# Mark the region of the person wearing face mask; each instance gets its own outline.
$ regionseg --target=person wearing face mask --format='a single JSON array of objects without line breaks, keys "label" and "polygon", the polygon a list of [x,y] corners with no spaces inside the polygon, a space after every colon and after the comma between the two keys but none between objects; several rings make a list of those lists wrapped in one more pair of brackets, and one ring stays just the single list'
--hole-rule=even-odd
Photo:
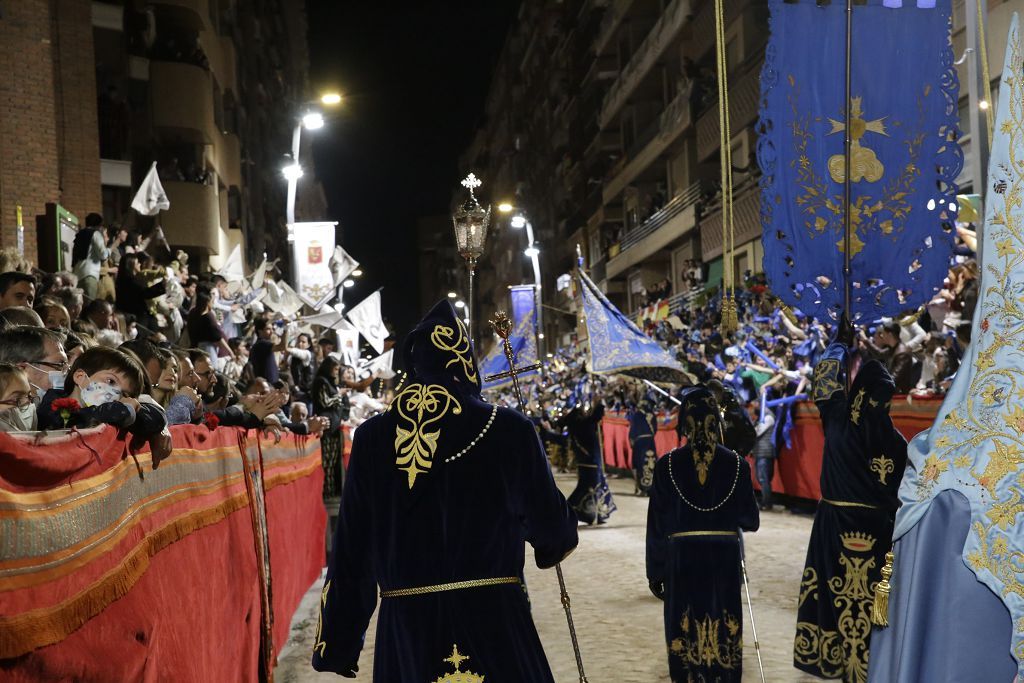
[{"label": "person wearing face mask", "polygon": [[[34,404],[38,404],[43,394],[50,389],[63,387],[65,375],[68,369],[68,360],[63,348],[64,337],[61,333],[38,327],[16,326],[0,332],[0,363],[7,363],[16,365],[24,371],[30,384],[35,390]],[[32,409],[19,409],[17,416],[9,416],[19,421],[14,426],[16,431],[33,431],[37,429],[37,416],[33,405]]]},{"label": "person wearing face mask", "polygon": [[33,392],[24,371],[16,365],[8,364],[0,364],[0,431],[8,432],[21,431],[20,425],[25,421],[24,414],[28,415],[30,421],[35,413],[35,405],[33,399]]},{"label": "person wearing face mask", "polygon": [[[68,372],[64,388],[46,391],[37,411],[40,429],[86,428],[102,424],[111,424],[144,438],[155,436],[162,432],[167,424],[163,411],[156,404],[140,403],[139,398],[148,388],[145,373],[139,362],[124,352],[104,347],[95,347],[84,352]],[[53,404],[58,398],[74,398],[80,407],[65,417],[60,408],[55,409]]]}]

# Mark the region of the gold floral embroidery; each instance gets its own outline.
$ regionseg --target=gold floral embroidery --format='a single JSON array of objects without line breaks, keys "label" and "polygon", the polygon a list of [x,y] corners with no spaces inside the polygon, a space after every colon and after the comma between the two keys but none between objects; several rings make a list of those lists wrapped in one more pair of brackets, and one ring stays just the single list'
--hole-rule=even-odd
[{"label": "gold floral embroidery", "polygon": [[[842,544],[851,553],[840,551],[839,564],[844,570],[843,576],[837,575],[828,580],[827,589],[835,607],[840,610],[836,631],[822,629],[818,624],[810,622],[798,622],[794,649],[794,659],[799,664],[816,667],[826,678],[841,678],[846,682],[861,683],[867,682],[868,660],[868,645],[871,628],[870,613],[877,581],[870,581],[869,573],[877,566],[874,556],[863,556],[872,550],[876,540],[866,533],[848,533],[840,536]],[[808,576],[806,569],[801,589],[801,605],[812,592],[817,600],[818,589],[816,576]]]},{"label": "gold floral embroidery", "polygon": [[447,368],[457,363],[461,364],[464,375],[470,383],[477,383],[478,377],[474,367],[470,342],[464,325],[461,320],[457,320],[457,330],[451,327],[442,325],[436,325],[430,336],[431,343],[439,350],[452,353],[455,357],[448,361],[445,366]]},{"label": "gold floral embroidery", "polygon": [[654,469],[657,459],[655,452],[652,450],[647,450],[644,455],[644,461],[640,478],[640,486],[645,490],[649,490],[653,484],[653,475]]},{"label": "gold floral embroidery", "polygon": [[851,422],[855,425],[859,425],[859,422],[862,405],[865,395],[864,389],[860,389],[855,396],[851,404],[851,409],[850,416]]},{"label": "gold floral embroidery", "polygon": [[692,416],[686,416],[687,426],[686,433],[689,441],[692,445],[691,449],[699,485],[702,486],[706,484],[710,468],[715,456],[716,448],[718,442],[719,426],[717,417],[712,414],[705,417],[704,422],[701,426],[702,430],[698,434],[698,428]]},{"label": "gold floral embroidery", "polygon": [[453,644],[452,654],[447,658],[443,659],[442,661],[449,664],[454,668],[453,672],[438,677],[433,683],[483,683],[485,677],[470,671],[461,671],[461,665],[471,658],[461,654],[458,649],[457,645]]},{"label": "gold floral embroidery", "polygon": [[715,666],[730,670],[738,668],[742,660],[742,640],[740,636],[740,623],[737,617],[724,610],[720,618],[713,619],[706,613],[702,619],[693,618],[688,607],[680,619],[682,635],[671,642],[670,649],[671,654],[681,659],[686,665],[696,667],[710,667]]},{"label": "gold floral embroidery", "polygon": [[843,386],[838,380],[840,370],[839,361],[835,359],[822,359],[815,368],[813,375],[812,386],[812,400],[816,402],[828,399],[836,393],[844,390]]},{"label": "gold floral embroidery", "polygon": [[399,420],[404,421],[409,428],[397,425],[395,442],[396,460],[397,467],[407,473],[409,488],[413,487],[417,475],[430,471],[441,433],[440,429],[429,432],[428,428],[450,412],[457,415],[462,411],[461,404],[444,386],[415,383],[410,385],[394,400]]},{"label": "gold floral embroidery", "polygon": [[321,597],[321,606],[318,618],[318,622],[315,634],[315,643],[313,649],[315,654],[319,650],[320,657],[324,657],[327,644],[322,638],[322,627],[323,615],[326,609],[327,599],[331,581],[327,580],[322,590]]},{"label": "gold floral embroidery", "polygon": [[870,470],[878,475],[879,480],[882,485],[886,485],[886,481],[887,475],[894,472],[894,461],[883,454],[871,460]]}]

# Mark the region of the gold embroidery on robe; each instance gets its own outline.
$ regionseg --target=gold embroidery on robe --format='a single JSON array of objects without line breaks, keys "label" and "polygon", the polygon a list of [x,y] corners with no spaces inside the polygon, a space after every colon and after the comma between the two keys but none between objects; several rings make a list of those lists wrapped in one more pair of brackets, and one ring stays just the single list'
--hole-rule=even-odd
[{"label": "gold embroidery on robe", "polygon": [[812,400],[816,402],[829,399],[833,395],[838,392],[843,391],[843,386],[838,380],[840,368],[838,359],[823,359],[818,363],[813,374],[812,385]]},{"label": "gold embroidery on robe", "polygon": [[640,481],[640,486],[647,490],[653,486],[653,474],[657,459],[655,452],[652,450],[647,450],[644,455],[644,461],[641,472]]},{"label": "gold embroidery on robe", "polygon": [[859,425],[859,422],[862,405],[865,395],[864,389],[860,389],[855,396],[851,404],[851,409],[850,416],[851,422],[855,425]]},{"label": "gold embroidery on robe", "polygon": [[462,410],[461,405],[451,393],[441,385],[427,385],[415,383],[409,385],[394,401],[399,420],[405,422],[408,428],[397,424],[395,442],[396,466],[407,473],[409,488],[413,487],[417,476],[430,470],[441,433],[440,429],[429,432],[428,427],[438,421],[450,411],[458,416]]},{"label": "gold embroidery on robe", "polygon": [[314,653],[318,651],[321,657],[324,657],[327,644],[322,638],[322,626],[323,614],[326,609],[327,599],[331,581],[326,581],[321,594],[321,604],[315,636]]},{"label": "gold embroidery on robe", "polygon": [[704,668],[719,667],[729,670],[738,668],[742,661],[742,639],[740,635],[740,622],[737,617],[723,610],[721,618],[712,619],[707,613],[699,619],[693,617],[688,607],[680,619],[682,635],[672,641],[669,648],[672,655],[681,659],[687,666]]},{"label": "gold embroidery on robe", "polygon": [[475,384],[478,378],[473,365],[472,352],[467,332],[461,320],[457,320],[457,330],[448,326],[440,325],[435,326],[430,336],[431,343],[439,350],[452,353],[455,357],[448,361],[445,366],[447,368],[457,363],[461,364],[465,376],[468,381]]},{"label": "gold embroidery on robe", "polygon": [[882,485],[886,485],[886,481],[887,475],[894,472],[894,461],[882,454],[870,461],[870,470],[878,475],[879,480]]},{"label": "gold embroidery on robe", "polygon": [[435,679],[433,683],[483,683],[485,677],[470,671],[461,671],[461,665],[471,658],[461,654],[458,649],[457,645],[453,644],[452,654],[441,661],[449,664],[454,668],[453,672],[441,676]]},{"label": "gold embroidery on robe", "polygon": [[877,582],[869,581],[869,574],[876,564],[875,558],[869,555],[876,541],[870,534],[858,532],[840,534],[844,551],[840,551],[839,564],[844,570],[843,575],[836,575],[829,580],[825,592],[818,584],[813,568],[805,568],[800,597],[800,607],[810,597],[816,600],[828,596],[839,611],[836,631],[824,630],[818,624],[810,622],[798,622],[794,650],[794,659],[798,664],[816,667],[826,678],[840,678],[847,683],[866,683],[868,670],[868,650],[871,627],[870,614]]}]

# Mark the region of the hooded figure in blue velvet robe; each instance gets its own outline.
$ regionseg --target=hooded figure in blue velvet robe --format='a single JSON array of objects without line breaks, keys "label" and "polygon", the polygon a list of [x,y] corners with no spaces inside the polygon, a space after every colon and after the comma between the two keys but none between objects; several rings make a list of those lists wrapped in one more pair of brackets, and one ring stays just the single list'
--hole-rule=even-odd
[{"label": "hooded figure in blue velvet robe", "polygon": [[899,501],[897,493],[907,460],[907,442],[892,423],[888,407],[896,388],[892,376],[878,360],[869,360],[860,367],[848,394],[847,389],[847,347],[838,341],[829,346],[814,372],[812,396],[819,410],[825,439],[821,479],[822,499],[816,512],[798,599],[798,614],[793,663],[797,668],[823,678],[862,683],[867,680],[872,605],[891,537]]},{"label": "hooded figure in blue velvet robe", "polygon": [[523,579],[525,543],[531,543],[538,567],[553,567],[577,546],[577,519],[556,487],[534,426],[519,413],[482,402],[478,371],[466,330],[447,301],[442,301],[410,334],[403,348],[408,377],[388,411],[365,422],[355,433],[349,469],[342,495],[333,553],[324,584],[312,667],[354,678],[366,628],[377,603],[379,586],[381,601],[375,645],[373,680],[379,683],[422,683],[458,674],[455,680],[520,681],[554,681],[532,619]]},{"label": "hooded figure in blue velvet robe", "polygon": [[664,456],[656,463],[649,504],[646,543],[646,567],[650,590],[664,602],[664,621],[671,679],[676,682],[739,683],[742,677],[742,623],[740,550],[739,530],[756,531],[760,522],[748,462],[722,445],[721,413],[713,394],[703,386],[686,391],[680,411],[688,444]]},{"label": "hooded figure in blue velvet robe", "polygon": [[617,508],[606,479],[600,433],[604,409],[603,403],[598,398],[595,404],[585,405],[581,396],[576,393],[571,401],[575,403],[559,423],[567,429],[569,450],[577,468],[577,486],[568,498],[569,505],[575,510],[579,520],[589,525],[596,523],[603,524]]},{"label": "hooded figure in blue velvet robe", "polygon": [[631,408],[628,414],[629,428],[629,438],[635,482],[635,492],[641,496],[648,496],[653,482],[653,473],[657,458],[655,440],[655,435],[657,428],[657,416],[654,408],[648,399],[644,399],[637,405]]}]

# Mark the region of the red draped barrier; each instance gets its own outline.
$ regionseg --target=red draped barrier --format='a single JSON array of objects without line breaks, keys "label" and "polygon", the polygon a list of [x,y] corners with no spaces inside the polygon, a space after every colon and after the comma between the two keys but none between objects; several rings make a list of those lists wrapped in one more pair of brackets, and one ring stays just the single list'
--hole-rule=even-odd
[{"label": "red draped barrier", "polygon": [[[791,435],[791,447],[782,449],[777,459],[772,489],[777,493],[814,500],[820,499],[820,480],[824,438],[817,409],[812,402],[804,402],[796,405],[794,412],[794,425]],[[914,398],[910,401],[904,396],[896,396],[893,401],[890,413],[897,428],[908,440],[932,425],[941,403],[942,398]],[[605,464],[610,467],[630,469],[630,449],[628,439],[628,423],[623,416],[609,414],[603,421],[602,428]],[[676,447],[674,420],[667,424],[659,424],[656,440],[659,455],[663,455]]]},{"label": "red draped barrier", "polygon": [[251,468],[262,458],[274,612],[274,652],[285,646],[292,614],[324,564],[325,511],[321,499],[322,473],[318,440],[286,436],[279,445],[235,428],[173,427],[174,453],[154,469],[147,449],[133,454],[114,428],[107,427],[35,442],[0,433],[0,673],[4,681],[73,680],[100,681],[218,681],[258,679],[261,622],[260,583],[241,448]]}]

